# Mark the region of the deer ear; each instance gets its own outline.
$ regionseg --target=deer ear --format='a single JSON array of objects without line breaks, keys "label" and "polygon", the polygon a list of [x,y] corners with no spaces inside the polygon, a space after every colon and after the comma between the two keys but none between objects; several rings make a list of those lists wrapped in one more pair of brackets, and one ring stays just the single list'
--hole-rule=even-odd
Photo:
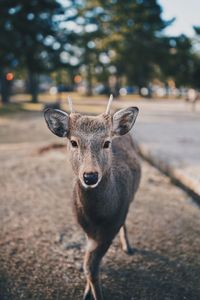
[{"label": "deer ear", "polygon": [[48,127],[54,134],[60,137],[65,137],[68,135],[69,131],[69,115],[66,113],[60,110],[56,109],[46,109],[44,112],[44,116]]},{"label": "deer ear", "polygon": [[129,108],[123,109],[117,112],[113,115],[113,135],[118,136],[124,135],[125,134],[129,132],[133,126],[137,117],[139,110],[137,107],[131,107]]}]

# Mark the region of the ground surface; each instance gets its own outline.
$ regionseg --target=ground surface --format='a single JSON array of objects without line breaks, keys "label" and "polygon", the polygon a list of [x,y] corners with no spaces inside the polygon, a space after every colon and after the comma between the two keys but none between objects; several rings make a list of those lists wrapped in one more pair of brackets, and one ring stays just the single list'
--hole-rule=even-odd
[{"label": "ground surface", "polygon": [[180,100],[173,101],[167,100],[169,101],[137,101],[133,103],[140,107],[140,112],[136,126],[135,134],[142,153],[146,157],[150,157],[152,161],[164,171],[168,172],[173,177],[178,180],[184,185],[200,196],[200,115],[200,103],[197,104],[196,111],[192,111],[191,105]]},{"label": "ground surface", "polygon": [[[82,299],[83,290],[85,282],[82,270],[82,259],[84,252],[84,236],[81,230],[74,221],[71,205],[72,184],[73,180],[66,149],[53,149],[42,153],[38,150],[45,145],[61,142],[47,131],[40,114],[29,113],[12,116],[11,120],[5,117],[1,119],[0,142],[0,289],[0,300],[25,300]],[[105,299],[110,300],[181,300],[185,299],[192,300],[200,300],[200,210],[183,191],[172,185],[168,179],[146,163],[142,161],[143,175],[140,189],[130,210],[128,218],[128,224],[130,240],[136,250],[134,256],[127,256],[119,248],[118,237],[114,242],[104,259],[101,272]]]}]

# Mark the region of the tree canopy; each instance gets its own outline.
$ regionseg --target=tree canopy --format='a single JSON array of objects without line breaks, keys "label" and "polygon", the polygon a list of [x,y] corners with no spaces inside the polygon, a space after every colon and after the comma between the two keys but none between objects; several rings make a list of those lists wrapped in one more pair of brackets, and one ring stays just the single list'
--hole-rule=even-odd
[{"label": "tree canopy", "polygon": [[[85,74],[88,85],[88,93],[91,94],[93,81],[101,81],[108,89],[110,76],[116,76],[116,92],[123,78],[127,85],[136,86],[140,88],[144,86],[148,87],[152,80],[157,77],[165,82],[170,78],[174,80],[177,86],[186,85],[199,86],[198,76],[199,72],[200,59],[193,46],[193,41],[185,35],[170,37],[166,35],[164,29],[172,24],[173,20],[164,20],[162,16],[162,9],[157,0],[126,0],[122,1],[116,0],[70,0],[66,1],[50,0],[2,0],[0,10],[0,71],[2,100],[6,102],[9,88],[5,79],[6,73],[17,69],[25,69],[29,77],[30,89],[33,101],[37,101],[37,75],[58,70],[63,68],[73,75],[75,71]],[[200,35],[200,27],[193,27],[198,38]]]}]

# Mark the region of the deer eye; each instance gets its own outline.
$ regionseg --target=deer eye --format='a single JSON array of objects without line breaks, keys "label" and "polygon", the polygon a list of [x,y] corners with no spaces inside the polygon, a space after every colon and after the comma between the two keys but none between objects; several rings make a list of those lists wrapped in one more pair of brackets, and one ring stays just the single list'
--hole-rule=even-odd
[{"label": "deer eye", "polygon": [[78,147],[78,145],[76,141],[74,140],[72,140],[70,141],[73,148],[74,148]]},{"label": "deer eye", "polygon": [[104,145],[103,146],[104,149],[110,148],[109,147],[111,143],[110,141],[105,141]]}]

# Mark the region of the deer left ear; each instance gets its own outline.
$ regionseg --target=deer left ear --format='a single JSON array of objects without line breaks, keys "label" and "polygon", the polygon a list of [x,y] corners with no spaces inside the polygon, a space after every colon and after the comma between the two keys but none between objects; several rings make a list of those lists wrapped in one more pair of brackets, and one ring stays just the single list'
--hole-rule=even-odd
[{"label": "deer left ear", "polygon": [[113,115],[113,135],[116,136],[120,136],[125,134],[129,132],[133,126],[136,120],[139,110],[137,107],[131,107],[129,108],[123,109],[117,112]]},{"label": "deer left ear", "polygon": [[67,136],[69,132],[69,115],[63,111],[56,109],[46,109],[44,112],[44,116],[48,127],[54,134],[60,137],[67,137]]}]

